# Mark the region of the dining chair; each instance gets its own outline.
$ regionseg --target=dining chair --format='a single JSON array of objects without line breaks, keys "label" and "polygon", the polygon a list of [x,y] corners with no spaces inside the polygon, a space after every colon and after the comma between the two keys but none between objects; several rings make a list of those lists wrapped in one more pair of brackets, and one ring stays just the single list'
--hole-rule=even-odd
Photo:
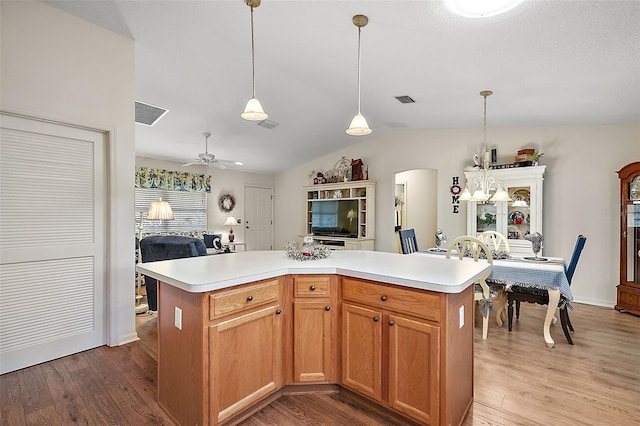
[{"label": "dining chair", "polygon": [[402,230],[402,229],[398,231],[399,235],[402,254],[407,254],[412,253],[418,251],[418,247],[414,229],[410,229]]},{"label": "dining chair", "polygon": [[[543,305],[547,305],[549,301],[548,291],[529,287],[513,285],[507,293],[507,298],[509,306],[509,312],[508,327],[510,332],[512,330],[513,314],[512,304],[515,300],[516,308],[516,319],[519,319],[520,313],[520,305],[522,301]],[[573,253],[570,262],[565,269],[566,277],[570,286],[579,259],[586,242],[586,237],[580,234],[577,238]],[[569,344],[574,345],[571,337],[569,331],[573,332],[574,329],[570,321],[567,307],[568,301],[565,296],[561,295],[560,301],[558,306],[560,319],[563,331]]]},{"label": "dining chair", "polygon": [[506,252],[510,252],[509,244],[507,239],[502,233],[495,231],[485,231],[479,234],[478,234],[477,238],[481,240],[490,250],[495,251],[501,250]]},{"label": "dining chair", "polygon": [[[455,250],[457,257],[462,260],[466,257],[472,257],[476,263],[481,259],[485,259],[489,264],[493,265],[493,260],[491,252],[485,244],[480,239],[470,236],[461,236],[454,239],[449,245],[447,249],[446,258],[451,259],[452,252]],[[491,268],[485,275],[479,278],[474,287],[474,300],[485,302],[482,309],[483,323],[483,339],[487,340],[488,334],[489,316],[491,295],[489,286],[486,280],[491,273]]]}]

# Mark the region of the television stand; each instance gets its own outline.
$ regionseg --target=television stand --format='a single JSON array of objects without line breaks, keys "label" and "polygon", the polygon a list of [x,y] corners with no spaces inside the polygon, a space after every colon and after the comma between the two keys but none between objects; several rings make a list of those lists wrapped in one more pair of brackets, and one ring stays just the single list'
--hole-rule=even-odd
[{"label": "television stand", "polygon": [[[316,244],[322,243],[333,250],[374,250],[375,234],[375,182],[367,180],[353,181],[311,185],[305,187],[306,195],[306,235],[312,235]],[[323,202],[327,200],[357,200],[357,206],[354,210],[355,214],[348,219],[354,221],[357,231],[357,237],[337,236],[322,236],[313,234],[314,213],[313,208],[314,202]]]},{"label": "television stand", "polygon": [[374,240],[365,238],[353,238],[345,237],[325,236],[313,235],[314,244],[323,244],[331,250],[367,250],[374,251]]}]

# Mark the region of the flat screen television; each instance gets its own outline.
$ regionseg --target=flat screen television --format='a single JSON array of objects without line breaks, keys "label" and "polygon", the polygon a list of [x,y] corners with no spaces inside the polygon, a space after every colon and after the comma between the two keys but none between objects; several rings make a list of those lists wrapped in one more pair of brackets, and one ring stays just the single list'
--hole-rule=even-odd
[{"label": "flat screen television", "polygon": [[358,234],[357,230],[358,222],[358,200],[346,199],[334,199],[330,200],[314,200],[312,203],[312,234],[320,236],[332,236],[357,238]]}]

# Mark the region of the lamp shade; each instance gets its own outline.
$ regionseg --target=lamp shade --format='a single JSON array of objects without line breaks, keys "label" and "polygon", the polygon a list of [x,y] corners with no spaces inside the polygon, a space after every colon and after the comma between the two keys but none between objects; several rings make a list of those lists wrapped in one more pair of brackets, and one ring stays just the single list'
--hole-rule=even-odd
[{"label": "lamp shade", "polygon": [[224,226],[233,226],[237,225],[237,221],[236,221],[235,217],[230,216],[228,217],[227,217],[223,225]]},{"label": "lamp shade", "polygon": [[241,115],[243,119],[251,121],[260,121],[264,120],[268,118],[268,114],[264,112],[264,110],[260,102],[257,98],[253,97],[248,101],[244,111]]},{"label": "lamp shade", "polygon": [[356,218],[356,213],[354,209],[350,209],[347,215],[348,220],[349,219],[353,219]]},{"label": "lamp shade", "polygon": [[161,199],[151,203],[146,219],[149,220],[174,220],[174,215],[171,207],[169,203]]},{"label": "lamp shade", "polygon": [[367,121],[361,113],[357,113],[353,118],[349,127],[346,131],[347,134],[355,136],[368,135],[373,131],[369,127]]},{"label": "lamp shade", "polygon": [[490,201],[495,202],[508,202],[513,200],[510,198],[508,192],[503,189],[498,189],[493,196],[490,200]]},{"label": "lamp shade", "polygon": [[471,198],[471,194],[468,188],[466,186],[459,197],[460,202],[461,201],[469,201]]}]

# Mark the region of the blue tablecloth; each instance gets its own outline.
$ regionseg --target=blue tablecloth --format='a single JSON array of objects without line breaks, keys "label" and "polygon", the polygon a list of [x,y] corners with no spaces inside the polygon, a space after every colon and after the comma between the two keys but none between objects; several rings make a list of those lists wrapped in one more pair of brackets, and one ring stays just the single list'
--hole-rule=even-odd
[{"label": "blue tablecloth", "polygon": [[[492,272],[487,281],[494,281],[506,284],[508,286],[515,285],[545,289],[552,288],[559,289],[562,296],[569,300],[573,300],[573,296],[566,276],[565,267],[565,260],[561,258],[548,258],[549,260],[545,262],[541,261],[529,261],[522,258],[511,258],[507,259],[494,260]],[[444,252],[437,253],[426,251],[421,251],[413,254],[435,256],[444,258]],[[465,258],[464,261],[473,261],[472,258]],[[451,260],[459,261],[457,257]]]}]

